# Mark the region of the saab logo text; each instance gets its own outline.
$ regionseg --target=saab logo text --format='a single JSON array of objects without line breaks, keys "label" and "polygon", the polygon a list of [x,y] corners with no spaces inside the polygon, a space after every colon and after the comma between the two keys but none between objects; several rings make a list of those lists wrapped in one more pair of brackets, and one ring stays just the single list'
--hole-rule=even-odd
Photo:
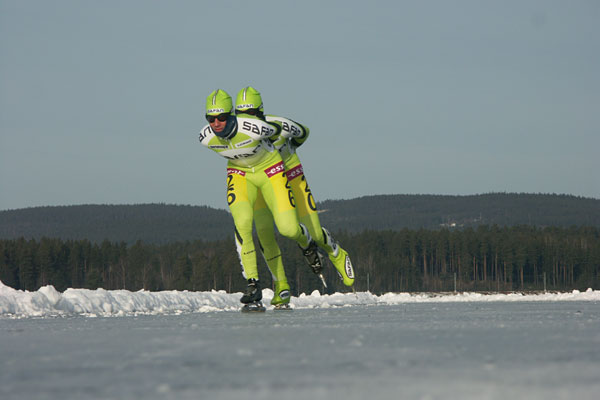
[{"label": "saab logo text", "polygon": [[242,124],[242,128],[245,130],[253,133],[259,135],[271,136],[275,133],[275,129],[268,126],[263,125],[259,127],[258,125],[246,120]]},{"label": "saab logo text", "polygon": [[300,129],[296,126],[293,124],[289,124],[286,122],[282,122],[282,129],[287,132],[289,132],[295,137],[300,136],[302,133],[301,129]]}]

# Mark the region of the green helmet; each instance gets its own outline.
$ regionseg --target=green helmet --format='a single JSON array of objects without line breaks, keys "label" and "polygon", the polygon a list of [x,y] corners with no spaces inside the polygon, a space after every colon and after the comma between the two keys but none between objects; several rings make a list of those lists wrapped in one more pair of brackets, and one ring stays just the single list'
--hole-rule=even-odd
[{"label": "green helmet", "polygon": [[206,103],[206,115],[217,115],[225,113],[231,113],[233,107],[232,102],[231,96],[226,92],[222,90],[218,89],[210,94],[207,98]]},{"label": "green helmet", "polygon": [[257,90],[249,86],[239,91],[236,100],[236,111],[240,111],[242,112],[251,109],[256,109],[261,112],[263,111],[263,106],[262,99],[260,94]]}]

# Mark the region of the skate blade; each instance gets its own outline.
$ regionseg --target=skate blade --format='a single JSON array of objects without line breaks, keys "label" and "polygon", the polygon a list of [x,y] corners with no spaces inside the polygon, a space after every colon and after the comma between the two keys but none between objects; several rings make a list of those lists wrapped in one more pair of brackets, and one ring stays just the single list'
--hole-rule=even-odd
[{"label": "skate blade", "polygon": [[266,310],[262,303],[258,302],[259,303],[253,303],[244,305],[241,310],[241,312],[246,313],[263,312],[267,311]]},{"label": "skate blade", "polygon": [[291,311],[293,310],[290,306],[289,304],[278,304],[280,305],[275,305],[273,310],[276,311]]},{"label": "skate blade", "polygon": [[319,273],[318,276],[320,279],[324,287],[324,288],[328,288],[327,284],[324,277],[322,273]]}]

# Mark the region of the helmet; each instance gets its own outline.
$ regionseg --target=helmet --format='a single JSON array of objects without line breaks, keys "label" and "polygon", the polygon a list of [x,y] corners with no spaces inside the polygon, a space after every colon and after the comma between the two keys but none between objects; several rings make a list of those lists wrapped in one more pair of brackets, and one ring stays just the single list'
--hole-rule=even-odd
[{"label": "helmet", "polygon": [[249,109],[256,109],[261,112],[263,111],[263,106],[262,99],[260,94],[257,90],[249,86],[239,91],[236,100],[236,111],[245,111]]},{"label": "helmet", "polygon": [[218,115],[224,113],[231,113],[233,107],[232,102],[231,96],[226,92],[222,90],[218,89],[210,94],[207,98],[206,103],[206,115]]}]

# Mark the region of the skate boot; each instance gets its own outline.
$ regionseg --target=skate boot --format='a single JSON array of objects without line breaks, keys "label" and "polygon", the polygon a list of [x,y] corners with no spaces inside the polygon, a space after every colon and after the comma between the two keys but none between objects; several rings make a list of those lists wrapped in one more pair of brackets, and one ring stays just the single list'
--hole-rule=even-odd
[{"label": "skate boot", "polygon": [[301,249],[306,260],[314,273],[318,275],[322,282],[325,288],[327,286],[322,272],[323,266],[323,261],[322,256],[319,252],[316,243],[311,239],[310,243],[306,249]]},{"label": "skate boot", "polygon": [[289,305],[290,299],[290,288],[288,282],[275,282],[275,290],[273,298],[271,301],[271,305],[273,305],[275,310],[284,310],[291,309]]},{"label": "skate boot", "polygon": [[322,272],[323,264],[322,257],[320,253],[318,252],[318,248],[315,242],[311,240],[307,248],[302,250],[304,256],[309,265],[315,274],[319,274]]},{"label": "skate boot", "polygon": [[240,301],[245,304],[242,309],[243,312],[260,311],[265,311],[265,308],[261,302],[262,298],[262,292],[260,286],[259,281],[255,279],[248,279],[248,285]]},{"label": "skate boot", "polygon": [[338,274],[345,285],[351,287],[353,284],[355,279],[353,267],[350,258],[345,250],[338,246],[336,246],[337,254],[334,253],[329,255],[329,258],[336,269]]}]

